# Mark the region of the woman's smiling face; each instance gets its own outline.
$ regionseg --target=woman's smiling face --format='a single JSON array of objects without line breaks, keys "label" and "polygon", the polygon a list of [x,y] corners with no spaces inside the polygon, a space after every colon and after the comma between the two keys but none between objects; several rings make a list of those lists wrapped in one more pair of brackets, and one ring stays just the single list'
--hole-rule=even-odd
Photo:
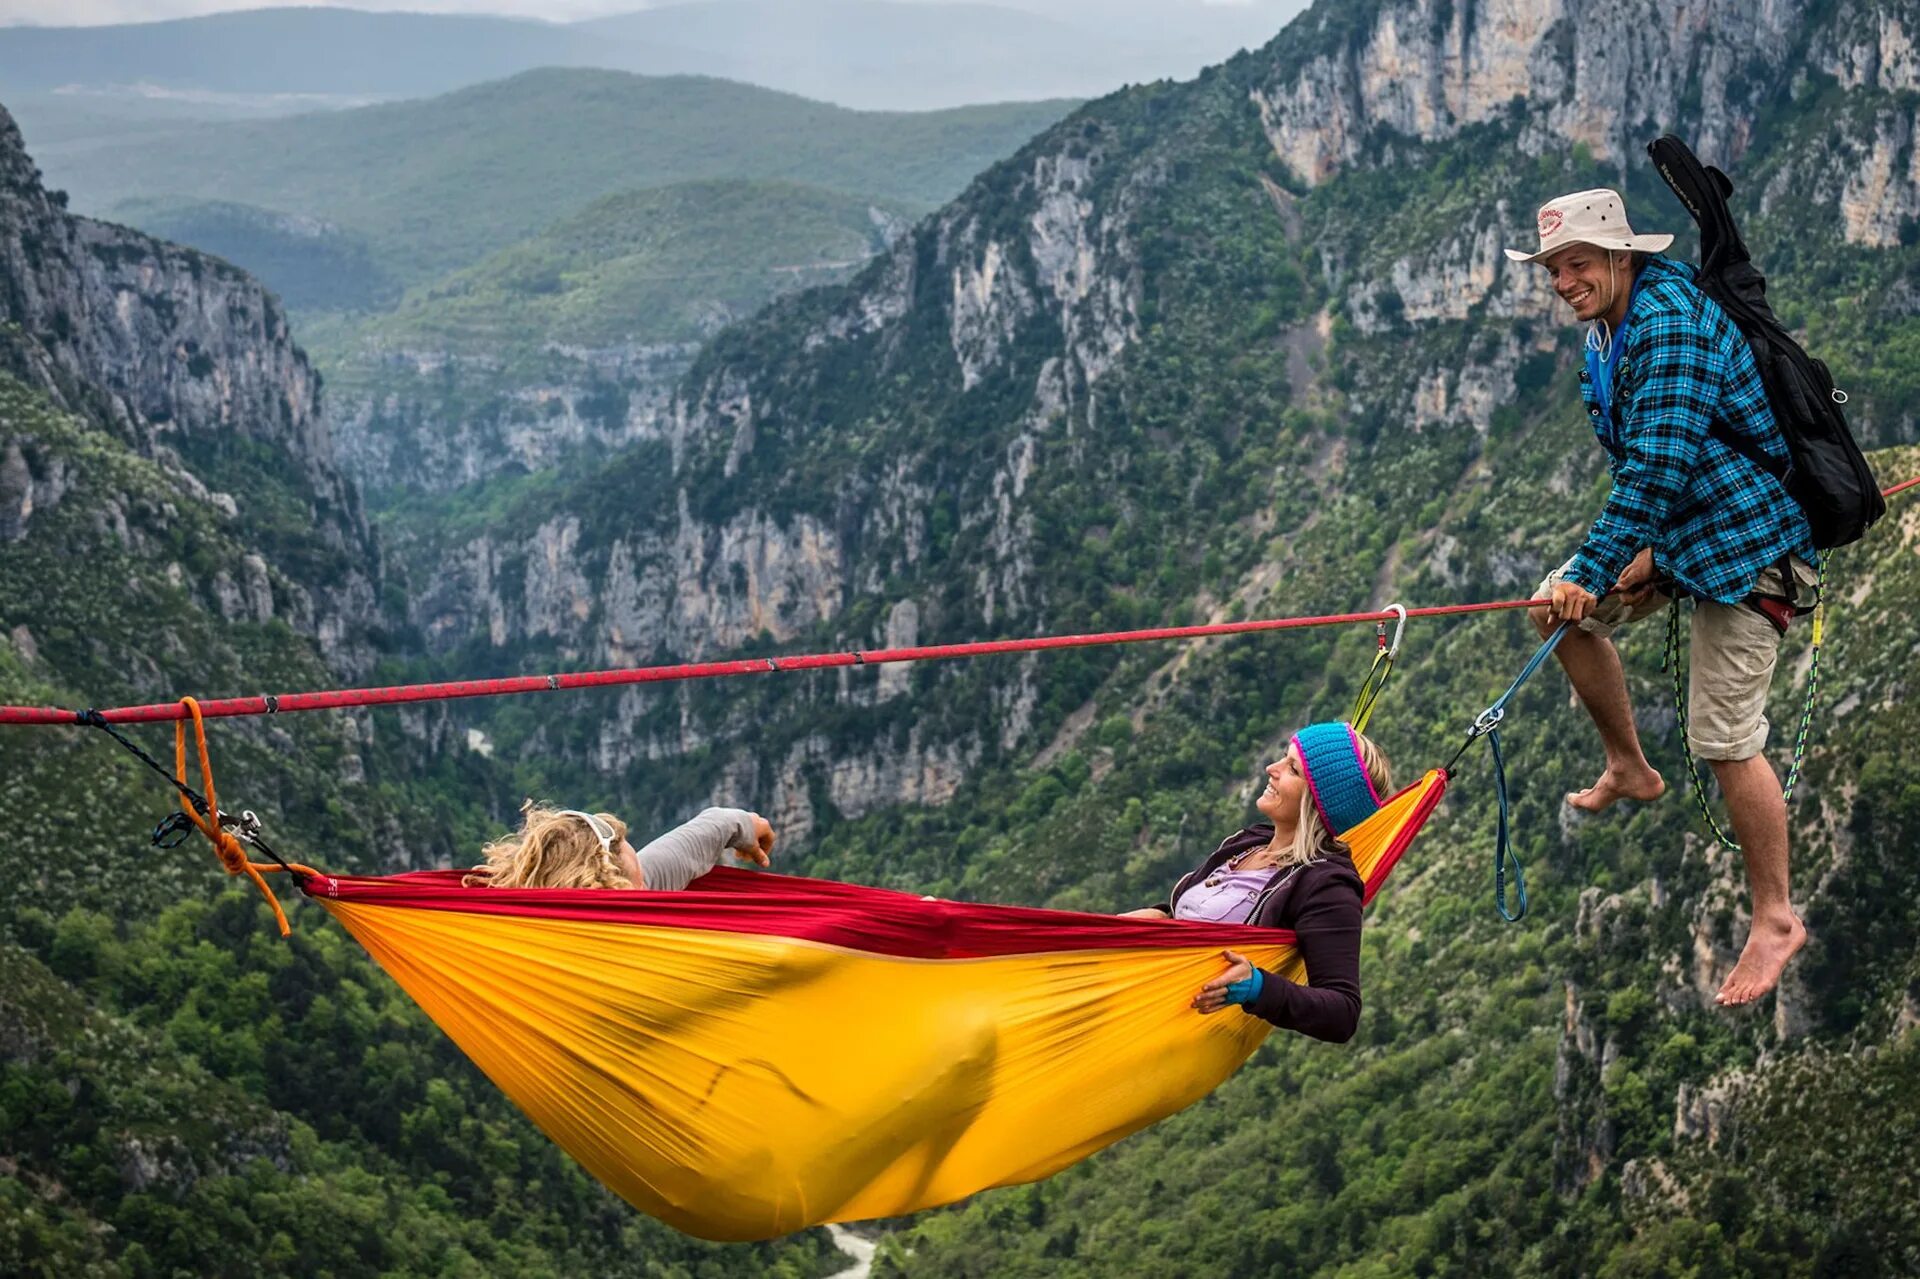
[{"label": "woman's smiling face", "polygon": [[1278,826],[1292,825],[1297,819],[1303,794],[1308,789],[1296,746],[1289,742],[1285,757],[1266,766],[1267,785],[1255,802],[1256,809]]}]

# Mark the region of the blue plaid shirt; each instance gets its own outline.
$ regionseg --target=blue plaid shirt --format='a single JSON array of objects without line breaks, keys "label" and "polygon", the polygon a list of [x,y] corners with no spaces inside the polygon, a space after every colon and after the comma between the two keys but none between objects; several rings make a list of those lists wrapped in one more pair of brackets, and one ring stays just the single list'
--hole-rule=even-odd
[{"label": "blue plaid shirt", "polygon": [[1607,452],[1613,484],[1605,506],[1564,576],[1597,596],[1610,588],[1641,548],[1652,546],[1657,567],[1687,593],[1725,603],[1738,603],[1749,593],[1760,572],[1789,552],[1811,562],[1814,556],[1810,529],[1799,507],[1779,482],[1708,433],[1716,419],[1784,461],[1786,452],[1747,341],[1719,306],[1695,287],[1691,269],[1654,255],[1643,264],[1629,309],[1608,412],[1584,371],[1581,391],[1597,436]]}]

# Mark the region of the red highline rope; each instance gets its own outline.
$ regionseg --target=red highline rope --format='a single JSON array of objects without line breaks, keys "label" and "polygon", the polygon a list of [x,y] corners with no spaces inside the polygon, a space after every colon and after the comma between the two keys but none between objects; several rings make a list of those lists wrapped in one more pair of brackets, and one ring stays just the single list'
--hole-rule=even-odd
[{"label": "red highline rope", "polygon": [[[1396,619],[1396,612],[1379,611],[1072,635],[903,648],[743,659],[714,662],[344,690],[202,700],[198,704],[204,719],[404,703],[807,670],[1250,633]],[[81,712],[55,707],[0,706],[0,724],[72,724],[81,722]],[[187,712],[176,702],[102,710],[104,720],[120,723],[170,721],[184,718]],[[1408,609],[1408,617],[1433,617],[1525,608],[1545,600],[1521,599]]]},{"label": "red highline rope", "polygon": [[[1395,619],[1397,613],[1380,611],[1177,627],[877,650],[865,650],[558,674],[206,700],[198,703],[204,719],[300,711],[400,704],[490,696],[904,662],[1262,632]],[[73,724],[82,722],[82,712],[56,707],[0,706],[0,724]],[[178,702],[100,710],[105,721],[123,723],[181,720],[189,714]],[[1407,610],[1407,617],[1432,617],[1518,609],[1549,602],[1535,598],[1494,602],[1425,607]],[[1881,491],[1887,499],[1920,483],[1918,475]]]}]

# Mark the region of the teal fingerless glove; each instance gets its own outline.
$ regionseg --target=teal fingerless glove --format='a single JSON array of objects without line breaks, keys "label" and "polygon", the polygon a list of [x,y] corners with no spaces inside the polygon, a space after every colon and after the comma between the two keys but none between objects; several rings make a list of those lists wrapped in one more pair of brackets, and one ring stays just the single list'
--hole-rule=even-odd
[{"label": "teal fingerless glove", "polygon": [[1263,971],[1257,968],[1253,968],[1250,976],[1239,981],[1229,983],[1225,989],[1225,998],[1228,1003],[1247,1005],[1254,1001],[1260,993],[1263,985]]}]

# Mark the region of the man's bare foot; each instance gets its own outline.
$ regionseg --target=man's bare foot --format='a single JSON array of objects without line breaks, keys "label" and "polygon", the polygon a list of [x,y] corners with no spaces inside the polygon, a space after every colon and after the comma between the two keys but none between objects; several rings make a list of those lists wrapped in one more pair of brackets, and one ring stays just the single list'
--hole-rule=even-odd
[{"label": "man's bare foot", "polygon": [[1618,770],[1610,766],[1591,787],[1566,795],[1566,801],[1571,807],[1590,813],[1599,813],[1619,800],[1628,799],[1645,802],[1659,799],[1666,789],[1663,778],[1652,767],[1643,765],[1637,771]]},{"label": "man's bare foot", "polygon": [[1788,963],[1806,941],[1806,931],[1800,919],[1789,913],[1783,921],[1755,920],[1739,960],[1717,995],[1716,1002],[1724,1006],[1744,1005],[1758,999],[1774,989]]}]

